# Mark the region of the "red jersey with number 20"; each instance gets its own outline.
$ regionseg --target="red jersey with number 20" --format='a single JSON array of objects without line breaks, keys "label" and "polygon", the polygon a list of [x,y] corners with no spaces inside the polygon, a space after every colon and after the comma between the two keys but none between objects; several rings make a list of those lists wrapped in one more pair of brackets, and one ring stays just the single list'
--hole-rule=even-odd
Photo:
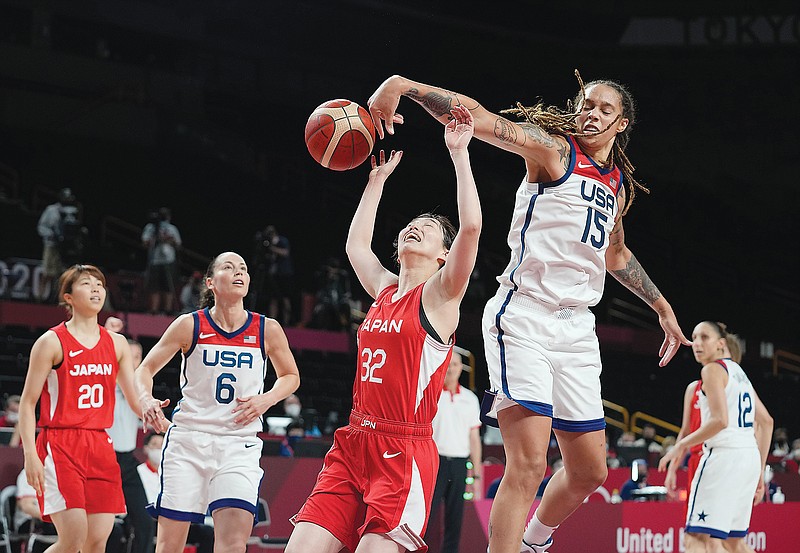
[{"label": "red jersey with number 20", "polygon": [[116,379],[119,368],[113,340],[107,330],[99,325],[100,338],[97,344],[91,348],[86,347],[73,337],[64,322],[50,329],[58,336],[63,352],[63,361],[51,371],[46,380],[40,400],[40,416],[38,424],[42,427],[59,428],[107,429],[113,425]]},{"label": "red jersey with number 20", "polygon": [[415,424],[430,424],[436,413],[446,371],[452,352],[452,344],[444,344],[429,334],[430,325],[423,322],[424,314],[421,303],[424,282],[397,300],[392,299],[398,289],[398,285],[392,285],[381,291],[369,310],[358,331],[359,359],[353,394],[353,411],[392,421]]}]

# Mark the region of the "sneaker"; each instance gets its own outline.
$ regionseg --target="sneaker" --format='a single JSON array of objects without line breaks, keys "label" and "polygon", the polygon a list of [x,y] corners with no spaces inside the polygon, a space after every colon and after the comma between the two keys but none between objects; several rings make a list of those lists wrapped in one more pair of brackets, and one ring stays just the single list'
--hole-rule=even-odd
[{"label": "sneaker", "polygon": [[[543,545],[528,544],[523,538],[520,553],[545,553],[550,546],[553,542],[551,536]],[[487,553],[491,553],[489,548],[487,545]]]},{"label": "sneaker", "polygon": [[551,546],[553,541],[551,536],[545,543],[540,545],[532,544],[527,543],[523,538],[520,553],[544,553]]}]

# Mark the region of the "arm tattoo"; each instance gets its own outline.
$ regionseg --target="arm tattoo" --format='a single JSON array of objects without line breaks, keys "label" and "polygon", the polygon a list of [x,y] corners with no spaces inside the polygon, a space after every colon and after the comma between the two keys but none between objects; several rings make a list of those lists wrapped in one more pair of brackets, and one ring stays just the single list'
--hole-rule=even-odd
[{"label": "arm tattoo", "polygon": [[495,123],[494,132],[495,136],[502,141],[508,143],[515,144],[517,140],[517,134],[515,126],[511,122],[504,118],[498,117]]},{"label": "arm tattoo", "polygon": [[530,123],[521,123],[519,126],[523,129],[526,136],[531,138],[532,140],[549,148],[553,148],[555,145],[555,140],[538,126]]},{"label": "arm tattoo", "polygon": [[[450,111],[453,105],[453,96],[448,95],[437,92],[431,92],[421,96],[417,88],[412,88],[402,94],[421,104],[426,110],[437,118],[446,115],[450,116]],[[458,100],[455,105],[459,105]]]},{"label": "arm tattoo", "polygon": [[613,276],[648,304],[651,305],[661,297],[661,293],[650,279],[643,268],[633,254],[624,269],[613,271]]},{"label": "arm tattoo", "polygon": [[568,150],[567,145],[560,143],[562,142],[557,142],[557,147],[559,154],[560,161],[565,171],[569,168],[571,154],[569,148]]}]

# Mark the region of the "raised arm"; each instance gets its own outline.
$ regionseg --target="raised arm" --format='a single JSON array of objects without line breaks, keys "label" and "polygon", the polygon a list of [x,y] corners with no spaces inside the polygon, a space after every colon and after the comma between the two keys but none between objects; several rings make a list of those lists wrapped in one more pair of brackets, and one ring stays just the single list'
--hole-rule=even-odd
[{"label": "raised arm", "polygon": [[551,136],[538,126],[530,123],[516,123],[487,110],[478,102],[468,96],[394,75],[383,82],[368,100],[368,107],[380,138],[384,137],[383,123],[388,134],[394,134],[395,115],[401,96],[406,96],[420,105],[434,118],[444,125],[452,119],[452,108],[462,106],[469,110],[474,120],[474,136],[499,148],[518,154],[525,158],[529,173],[537,180],[540,168],[544,168],[552,181],[563,175],[568,162],[568,148],[564,139]]},{"label": "raised arm", "polygon": [[[444,137],[452,159],[456,175],[457,200],[459,227],[443,268],[434,278],[438,280],[439,285],[436,289],[442,302],[454,300],[460,301],[466,291],[475,264],[482,225],[482,215],[480,202],[469,158],[468,145],[473,135],[473,118],[469,110],[460,105],[452,110],[452,120],[446,125]],[[426,302],[426,309],[436,307]]]},{"label": "raised arm", "polygon": [[147,354],[140,365],[135,371],[134,378],[142,415],[143,424],[145,429],[149,426],[159,432],[165,432],[169,427],[169,422],[166,418],[162,409],[169,404],[169,399],[159,400],[152,396],[153,378],[174,356],[179,351],[185,351],[191,346],[194,326],[192,314],[184,314],[173,321],[156,344]]},{"label": "raised arm", "polygon": [[[665,338],[659,350],[660,361],[659,366],[665,366],[673,357],[681,345],[691,346],[691,341],[686,338],[681,330],[671,306],[663,296],[629,248],[625,244],[624,230],[621,216],[618,218],[610,237],[610,243],[605,255],[607,270],[613,277],[641,299],[658,314],[659,323],[665,334]],[[623,201],[619,205],[624,205],[624,192],[622,196]]]},{"label": "raised arm", "polygon": [[379,162],[373,154],[371,158],[372,171],[370,171],[368,181],[359,204],[351,222],[346,243],[346,251],[349,260],[362,286],[372,298],[376,298],[379,292],[387,286],[397,281],[397,277],[383,266],[372,250],[372,243],[376,214],[386,180],[398,165],[403,155],[402,151],[392,151],[388,161],[382,149],[379,154]]}]

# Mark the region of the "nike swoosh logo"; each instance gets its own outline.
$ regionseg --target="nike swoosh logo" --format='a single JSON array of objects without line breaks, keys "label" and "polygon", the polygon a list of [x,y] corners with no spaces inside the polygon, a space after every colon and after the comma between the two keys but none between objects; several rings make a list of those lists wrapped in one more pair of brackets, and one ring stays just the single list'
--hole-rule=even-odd
[{"label": "nike swoosh logo", "polygon": [[81,350],[73,351],[70,350],[69,353],[69,357],[74,357],[82,353],[83,353],[84,350],[82,348]]},{"label": "nike swoosh logo", "polygon": [[259,444],[257,444],[253,443],[255,444],[245,444],[245,448],[252,448]]},{"label": "nike swoosh logo", "polygon": [[383,458],[386,459],[390,459],[398,456],[402,453],[400,452],[398,452],[393,454],[389,454],[386,450],[383,454]]},{"label": "nike swoosh logo", "polygon": [[200,340],[201,339],[209,338],[215,336],[215,333],[209,333],[207,334],[201,333],[199,336]]},{"label": "nike swoosh logo", "polygon": [[590,168],[594,166],[591,163],[587,164],[581,163],[583,162],[578,162],[577,164],[579,168]]}]

